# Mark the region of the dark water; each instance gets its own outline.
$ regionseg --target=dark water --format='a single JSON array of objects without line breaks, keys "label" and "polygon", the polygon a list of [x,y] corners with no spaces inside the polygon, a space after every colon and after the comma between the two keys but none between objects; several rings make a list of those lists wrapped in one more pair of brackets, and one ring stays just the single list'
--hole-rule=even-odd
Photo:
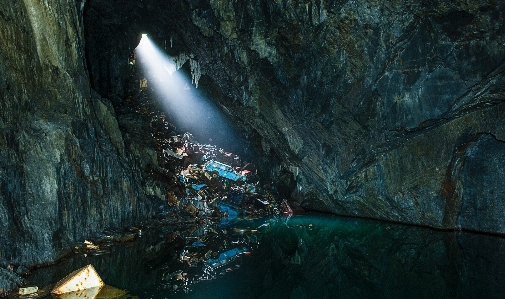
[{"label": "dark water", "polygon": [[[53,267],[38,270],[29,278],[31,282],[40,285],[52,284],[76,268],[92,263],[107,285],[127,290],[130,294],[124,298],[260,298],[505,298],[505,238],[458,232],[438,232],[429,229],[322,215],[303,215],[290,218],[273,218],[251,221],[240,220],[224,228],[226,234],[213,234],[204,227],[168,228],[153,228],[132,244],[111,247],[109,254],[97,256],[78,254]],[[205,253],[212,251],[211,258],[229,249],[246,247],[247,253],[241,254],[232,261],[208,274],[203,271],[204,261],[193,262],[193,266],[179,260],[179,254],[182,248],[205,260]],[[199,236],[207,246],[190,247],[194,236]],[[240,230],[234,228],[258,229],[258,231]],[[176,231],[182,232],[178,237]]]}]

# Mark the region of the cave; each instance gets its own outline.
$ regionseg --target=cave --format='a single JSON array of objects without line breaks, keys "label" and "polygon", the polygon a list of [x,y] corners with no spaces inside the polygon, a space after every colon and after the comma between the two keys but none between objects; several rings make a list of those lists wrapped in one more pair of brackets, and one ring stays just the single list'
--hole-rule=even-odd
[{"label": "cave", "polygon": [[[10,295],[32,278],[42,279],[50,273],[61,278],[85,259],[46,270],[75,253],[76,244],[111,231],[138,229],[143,223],[162,222],[172,204],[187,192],[178,177],[179,158],[164,141],[187,132],[202,144],[213,143],[255,165],[255,177],[295,209],[306,214],[268,224],[270,230],[262,234],[270,249],[251,254],[247,275],[230,266],[239,278],[254,282],[228,297],[257,298],[328,298],[335,294],[348,298],[476,298],[501,298],[505,292],[499,278],[505,272],[505,217],[505,4],[500,1],[407,0],[383,2],[371,0],[182,0],[178,1],[148,0],[27,0],[5,2],[0,9],[0,228],[0,297]],[[156,78],[148,76],[137,50],[145,37],[176,67],[169,74],[187,82],[173,98],[186,92],[196,95],[195,107],[186,102],[169,105],[162,99],[176,87],[156,93]],[[142,273],[162,263],[169,254],[178,255],[173,246],[164,243],[149,260],[129,267],[127,272]],[[136,259],[134,250],[121,247],[115,262],[102,261],[98,271],[120,271],[125,259]],[[223,295],[225,281],[204,291],[214,298]],[[137,243],[148,243],[150,236],[144,235]],[[162,293],[146,293],[154,299]],[[257,235],[247,234],[248,242]]]}]

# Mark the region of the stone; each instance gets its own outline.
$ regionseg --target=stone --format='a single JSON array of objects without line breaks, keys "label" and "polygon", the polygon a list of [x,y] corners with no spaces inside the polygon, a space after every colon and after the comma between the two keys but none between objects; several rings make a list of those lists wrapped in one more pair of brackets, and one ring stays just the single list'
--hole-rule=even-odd
[{"label": "stone", "polygon": [[[53,262],[71,251],[72,245],[102,231],[107,227],[123,227],[132,225],[154,215],[156,210],[151,204],[154,199],[143,192],[145,184],[153,185],[144,173],[144,166],[160,162],[151,160],[156,146],[154,142],[143,143],[144,136],[150,136],[151,128],[148,123],[137,128],[140,137],[134,142],[122,132],[120,116],[107,95],[101,96],[90,89],[89,76],[85,66],[82,9],[85,1],[81,1],[80,9],[76,10],[76,5],[58,0],[49,4],[32,1],[5,4],[1,7],[0,34],[0,60],[9,62],[0,66],[0,92],[2,96],[0,103],[1,130],[0,135],[0,223],[5,233],[0,234],[0,264],[10,264],[31,266]],[[123,102],[116,95],[111,95],[112,102],[119,104]],[[160,194],[166,194],[166,186],[159,185]]]},{"label": "stone", "polygon": [[28,287],[23,287],[19,288],[18,294],[21,295],[28,295],[33,294],[38,292],[38,287],[36,286],[26,286]]},{"label": "stone", "polygon": [[497,221],[505,212],[505,203],[503,200],[503,195],[505,191],[505,187],[498,178],[505,176],[505,170],[503,166],[505,162],[505,143],[496,139],[496,136],[484,134],[477,137],[478,138],[465,152],[459,171],[459,184],[465,186],[471,186],[462,189],[459,211],[456,222],[458,226],[479,231],[505,231],[505,224],[501,221]]},{"label": "stone", "polygon": [[8,294],[9,292],[10,291],[19,286],[23,284],[23,278],[18,275],[12,271],[0,267],[0,296],[4,296]]}]

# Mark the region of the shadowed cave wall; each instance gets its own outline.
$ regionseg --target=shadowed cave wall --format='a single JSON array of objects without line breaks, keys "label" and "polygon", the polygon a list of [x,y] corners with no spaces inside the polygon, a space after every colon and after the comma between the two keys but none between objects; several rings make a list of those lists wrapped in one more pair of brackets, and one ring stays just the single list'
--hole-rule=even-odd
[{"label": "shadowed cave wall", "polygon": [[244,131],[246,136],[254,136],[266,155],[272,153],[281,159],[280,167],[292,173],[298,185],[292,194],[305,208],[347,215],[360,216],[418,224],[441,228],[459,228],[502,233],[505,227],[500,215],[504,212],[502,178],[505,146],[503,142],[504,34],[503,4],[498,2],[394,1],[386,4],[373,1],[187,1],[178,2],[145,1],[119,7],[104,1],[90,1],[86,10],[90,25],[86,27],[87,53],[92,85],[103,95],[124,93],[122,81],[128,52],[136,46],[141,33],[146,33],[171,55],[192,54],[200,65],[203,73],[199,83]]},{"label": "shadowed cave wall", "polygon": [[0,9],[0,227],[0,266],[45,264],[69,251],[73,243],[108,227],[123,227],[153,216],[172,186],[145,172],[147,167],[162,167],[155,144],[133,128],[143,128],[143,121],[124,109],[128,89],[128,58],[144,32],[171,55],[192,54],[203,72],[198,87],[220,106],[242,131],[244,138],[263,151],[265,161],[275,161],[271,174],[287,171],[297,180],[292,196],[307,209],[444,228],[459,228],[496,233],[505,233],[504,185],[500,183],[505,176],[504,96],[505,6],[499,1],[389,1],[233,1],[206,0],[169,1],[85,1],[53,0],[44,2],[29,0],[5,3]]}]

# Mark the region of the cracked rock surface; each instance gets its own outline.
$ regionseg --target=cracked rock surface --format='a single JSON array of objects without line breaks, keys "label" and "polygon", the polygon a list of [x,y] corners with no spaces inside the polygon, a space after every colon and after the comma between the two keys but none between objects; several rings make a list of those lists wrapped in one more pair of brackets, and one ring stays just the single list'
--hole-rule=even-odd
[{"label": "cracked rock surface", "polygon": [[135,47],[141,32],[147,34],[170,55],[191,54],[201,67],[199,88],[207,91],[255,141],[265,154],[280,158],[279,166],[296,176],[297,185],[292,194],[305,208],[345,215],[361,216],[451,229],[460,228],[503,233],[503,221],[498,215],[504,206],[502,187],[493,183],[503,179],[503,172],[498,170],[503,153],[505,104],[503,100],[505,35],[504,6],[501,2],[399,1],[384,3],[376,1],[187,1],[171,4],[154,1],[128,2],[119,8],[106,1],[90,1],[87,7],[87,52],[92,78],[100,77],[97,87],[101,93],[122,93],[115,78],[96,71],[115,64],[119,74],[123,63],[116,63],[118,55]]}]

